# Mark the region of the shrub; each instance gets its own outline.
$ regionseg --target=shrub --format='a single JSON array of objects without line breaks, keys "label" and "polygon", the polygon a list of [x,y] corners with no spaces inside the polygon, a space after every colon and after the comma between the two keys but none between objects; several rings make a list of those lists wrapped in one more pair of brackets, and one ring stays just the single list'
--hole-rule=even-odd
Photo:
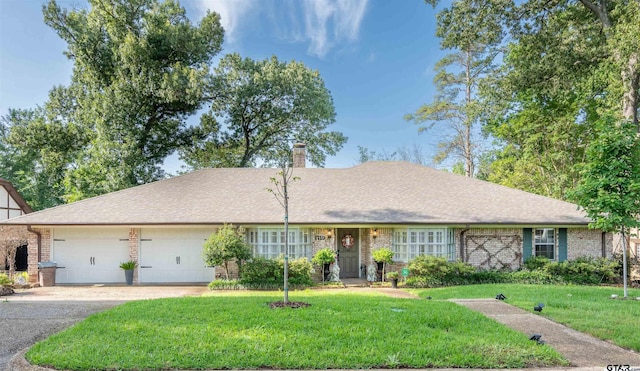
[{"label": "shrub", "polygon": [[385,248],[380,248],[372,250],[372,255],[373,259],[377,262],[384,263],[392,263],[393,261],[393,256],[394,254],[392,250],[388,248],[384,247]]},{"label": "shrub", "polygon": [[544,271],[552,275],[560,277],[567,283],[582,284],[598,284],[608,282],[613,282],[617,276],[616,272],[617,262],[604,258],[580,257],[572,261],[556,262],[552,262],[545,266]]},{"label": "shrub", "polygon": [[547,265],[551,262],[551,260],[545,257],[541,256],[532,256],[525,260],[524,263],[525,268],[531,271],[543,269]]},{"label": "shrub", "polygon": [[[246,262],[242,274],[240,281],[241,285],[248,288],[258,288],[262,289],[273,288],[282,288],[284,284],[284,258],[282,257],[276,260],[257,257]],[[304,287],[313,285],[313,281],[311,277],[312,265],[306,258],[298,258],[300,259],[289,260],[288,281],[291,286]]]},{"label": "shrub", "polygon": [[245,289],[242,285],[239,280],[234,280],[218,279],[209,283],[208,288],[211,290],[236,290]]},{"label": "shrub", "polygon": [[434,280],[442,280],[450,271],[450,267],[447,261],[444,257],[440,257],[421,255],[410,261],[408,267],[412,275],[422,277],[428,278],[429,281]]},{"label": "shrub", "polygon": [[28,273],[24,271],[22,272],[21,272],[14,274],[12,279],[14,284],[20,285],[24,285],[28,283]]},{"label": "shrub", "polygon": [[0,273],[0,285],[10,285],[12,282],[6,274],[2,273]]},{"label": "shrub", "polygon": [[334,262],[335,260],[335,255],[334,251],[330,248],[323,248],[319,250],[318,250],[312,259],[313,264],[316,264],[321,266],[322,267],[324,263],[325,264],[329,264]]}]

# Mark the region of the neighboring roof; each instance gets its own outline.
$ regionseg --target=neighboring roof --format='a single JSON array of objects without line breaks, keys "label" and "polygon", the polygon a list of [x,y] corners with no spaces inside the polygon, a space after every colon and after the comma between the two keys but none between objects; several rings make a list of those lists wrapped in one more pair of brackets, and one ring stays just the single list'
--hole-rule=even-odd
[{"label": "neighboring roof", "polygon": [[[368,162],[351,168],[336,169],[314,168],[296,168],[293,175],[300,178],[289,186],[289,223],[296,224],[451,224],[586,225],[589,221],[576,205],[479,180],[405,162]],[[221,168],[202,170],[64,205],[8,220],[6,224],[53,225],[137,225],[160,224],[278,224],[284,221],[284,209],[266,188],[273,188],[270,178],[275,177],[280,169],[260,168]]]},{"label": "neighboring roof", "polygon": [[0,178],[0,186],[4,187],[7,191],[11,197],[22,210],[25,214],[33,212],[32,208],[31,208],[15,188],[12,183],[4,179]]}]

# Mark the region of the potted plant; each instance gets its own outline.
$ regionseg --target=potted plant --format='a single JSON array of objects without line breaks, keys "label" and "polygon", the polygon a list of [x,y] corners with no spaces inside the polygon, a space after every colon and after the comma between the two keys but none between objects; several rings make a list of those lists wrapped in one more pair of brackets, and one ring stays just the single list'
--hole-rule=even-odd
[{"label": "potted plant", "polygon": [[124,270],[126,283],[128,285],[132,285],[133,283],[133,275],[134,271],[137,266],[137,262],[134,260],[128,260],[130,261],[120,263],[120,268]]},{"label": "potted plant", "polygon": [[392,271],[387,273],[386,272],[386,277],[392,284],[392,288],[397,288],[397,286],[399,275],[397,271]]},{"label": "potted plant", "polygon": [[377,263],[382,264],[382,270],[381,274],[384,278],[385,268],[386,264],[389,264],[393,262],[393,257],[394,253],[390,248],[385,247],[373,250],[372,253],[373,258]]},{"label": "potted plant", "polygon": [[316,264],[322,267],[322,275],[323,283],[330,272],[329,265],[335,261],[335,255],[334,251],[330,248],[322,248],[316,252],[312,259],[312,263]]}]

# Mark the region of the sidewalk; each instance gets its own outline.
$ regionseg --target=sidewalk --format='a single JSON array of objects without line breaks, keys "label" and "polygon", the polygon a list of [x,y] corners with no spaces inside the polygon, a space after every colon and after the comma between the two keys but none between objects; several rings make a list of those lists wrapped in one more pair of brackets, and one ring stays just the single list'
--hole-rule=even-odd
[{"label": "sidewalk", "polygon": [[560,353],[571,362],[572,366],[585,367],[597,367],[601,369],[608,365],[629,365],[633,367],[640,367],[640,354],[624,349],[612,344],[566,327],[543,317],[526,311],[495,299],[452,299],[453,302],[479,312],[493,319],[527,335],[538,334],[542,335],[541,339]]}]

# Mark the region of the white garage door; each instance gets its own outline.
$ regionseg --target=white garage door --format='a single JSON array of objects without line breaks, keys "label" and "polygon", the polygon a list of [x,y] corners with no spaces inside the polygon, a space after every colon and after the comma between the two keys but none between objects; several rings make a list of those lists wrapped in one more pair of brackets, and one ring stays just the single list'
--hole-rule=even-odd
[{"label": "white garage door", "polygon": [[129,260],[128,228],[55,228],[53,232],[52,255],[52,261],[56,262],[58,266],[56,273],[56,283],[66,284],[95,283],[124,283],[124,273],[119,267],[120,263]]},{"label": "white garage door", "polygon": [[143,228],[140,233],[140,255],[139,283],[190,283],[211,282],[214,278],[214,267],[206,267],[202,257],[203,245],[205,241],[214,230],[194,228],[184,229],[152,228]]}]

